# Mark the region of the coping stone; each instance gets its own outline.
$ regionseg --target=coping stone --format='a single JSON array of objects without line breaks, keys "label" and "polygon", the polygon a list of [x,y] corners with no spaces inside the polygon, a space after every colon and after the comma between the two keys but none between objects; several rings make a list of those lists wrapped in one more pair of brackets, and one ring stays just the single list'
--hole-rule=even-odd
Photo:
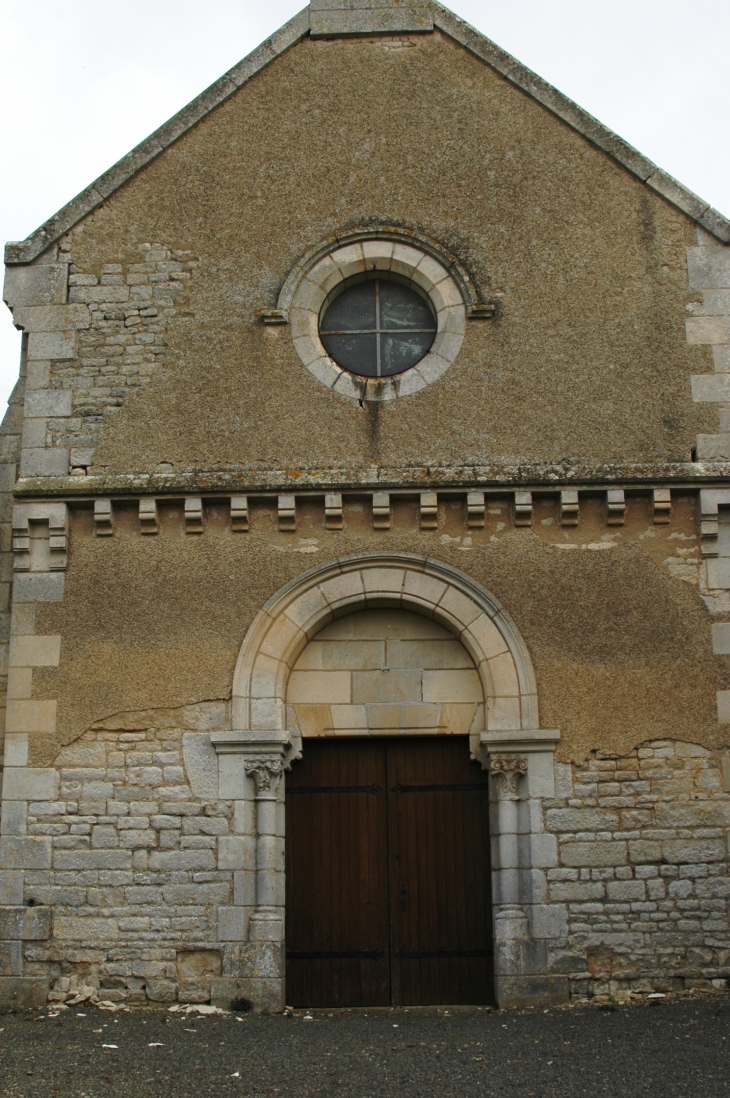
[{"label": "coping stone", "polygon": [[433,28],[433,16],[429,6],[421,0],[310,0],[310,33],[312,37],[328,37],[351,35],[417,33],[432,32]]}]

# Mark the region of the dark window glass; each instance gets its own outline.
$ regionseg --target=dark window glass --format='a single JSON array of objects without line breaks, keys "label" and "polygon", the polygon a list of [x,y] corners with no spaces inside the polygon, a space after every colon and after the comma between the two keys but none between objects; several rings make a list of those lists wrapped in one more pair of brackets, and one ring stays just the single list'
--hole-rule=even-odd
[{"label": "dark window glass", "polygon": [[369,377],[393,376],[411,368],[427,354],[435,338],[436,324],[431,308],[423,296],[412,287],[382,278],[372,278],[348,286],[327,307],[320,323],[320,337],[327,352],[342,368],[359,375]]}]

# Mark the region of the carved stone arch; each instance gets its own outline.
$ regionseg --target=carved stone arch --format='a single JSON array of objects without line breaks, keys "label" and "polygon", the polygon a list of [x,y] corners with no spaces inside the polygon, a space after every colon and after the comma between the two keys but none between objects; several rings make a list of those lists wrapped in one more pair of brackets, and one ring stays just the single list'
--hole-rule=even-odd
[{"label": "carved stone arch", "polygon": [[276,593],[265,605],[248,630],[240,652],[234,676],[232,716],[234,731],[285,731],[285,698],[289,672],[306,644],[331,621],[363,608],[395,607],[420,613],[443,625],[459,639],[473,660],[487,701],[486,732],[539,729],[536,681],[529,653],[516,625],[496,598],[470,577],[441,561],[407,554],[373,553],[339,559],[305,572]]},{"label": "carved stone arch", "polygon": [[275,594],[257,615],[244,638],[234,675],[231,731],[211,733],[211,741],[219,757],[219,798],[237,802],[234,813],[239,828],[241,883],[231,908],[219,908],[219,927],[225,941],[236,941],[252,976],[236,980],[236,988],[252,1001],[256,1009],[279,1010],[284,1005],[284,964],[281,949],[284,930],[284,766],[296,754],[301,742],[286,725],[286,694],[290,671],[306,645],[330,622],[362,609],[395,608],[420,613],[448,629],[465,646],[479,675],[486,705],[486,729],[476,734],[482,764],[492,773],[493,827],[492,891],[494,908],[496,993],[499,1004],[520,1006],[563,999],[567,993],[567,979],[548,975],[545,940],[565,934],[563,913],[545,904],[544,867],[558,864],[555,837],[544,832],[542,802],[555,796],[553,753],[560,732],[540,730],[535,677],[527,647],[508,613],[486,589],[457,569],[437,560],[406,554],[372,553],[338,559],[303,573]]}]

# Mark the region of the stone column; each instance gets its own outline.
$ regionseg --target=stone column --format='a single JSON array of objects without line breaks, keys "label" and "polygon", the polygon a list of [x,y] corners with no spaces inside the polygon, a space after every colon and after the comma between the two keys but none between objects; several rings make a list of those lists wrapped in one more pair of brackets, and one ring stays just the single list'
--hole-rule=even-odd
[{"label": "stone column", "polygon": [[282,778],[290,742],[284,730],[239,730],[211,734],[211,741],[219,757],[219,798],[234,801],[234,824],[241,857],[226,861],[226,869],[235,867],[233,907],[219,908],[219,935],[224,955],[224,978],[212,982],[214,1001],[223,1006],[236,999],[247,998],[255,1011],[274,1012],[283,1009],[284,980],[283,833],[280,825]]},{"label": "stone column", "polygon": [[249,941],[279,941],[283,940],[283,921],[281,908],[277,906],[277,896],[279,848],[276,823],[278,790],[283,772],[283,761],[280,747],[278,753],[256,754],[245,758],[245,774],[253,780],[255,789],[256,817],[256,907],[249,920]]},{"label": "stone column", "polygon": [[515,754],[500,754],[490,756],[490,770],[497,796],[497,864],[493,874],[494,892],[495,969],[497,978],[521,971],[521,943],[529,938],[528,918],[520,902],[520,854],[518,833],[519,821],[518,815],[520,779],[527,775],[527,757]]},{"label": "stone column", "polygon": [[557,865],[557,840],[544,829],[543,800],[554,798],[554,751],[560,732],[535,729],[489,730],[480,736],[483,764],[491,773],[493,796],[491,819],[492,837],[496,995],[501,1006],[532,1006],[565,1001],[567,997],[567,978],[548,972],[548,945],[565,934],[566,914],[563,905],[547,904],[546,868]]}]

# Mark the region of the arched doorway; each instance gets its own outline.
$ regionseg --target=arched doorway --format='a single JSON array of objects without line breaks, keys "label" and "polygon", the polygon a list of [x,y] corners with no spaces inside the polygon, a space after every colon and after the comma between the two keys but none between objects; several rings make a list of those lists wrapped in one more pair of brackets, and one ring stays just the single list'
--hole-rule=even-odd
[{"label": "arched doorway", "polygon": [[484,699],[480,678],[469,653],[451,631],[420,614],[397,607],[357,611],[330,624],[312,639],[294,664],[287,689],[287,722],[304,736],[303,757],[286,777],[286,978],[288,1003],[298,1007],[359,1007],[401,1005],[481,1004],[493,1002],[493,958],[489,842],[489,789],[487,773],[469,757],[467,735],[484,729]]},{"label": "arched doorway", "polygon": [[[219,798],[234,802],[235,833],[241,836],[240,866],[234,884],[233,907],[218,910],[221,939],[230,943],[231,966],[239,967],[238,987],[258,1010],[281,1010],[285,1001],[285,781],[281,778],[306,755],[308,743],[345,742],[340,736],[309,737],[292,715],[293,700],[286,706],[291,673],[305,648],[330,624],[362,610],[395,609],[412,612],[443,627],[464,647],[478,676],[483,700],[481,731],[477,717],[467,735],[443,735],[444,701],[437,726],[428,732],[429,739],[463,743],[463,759],[475,758],[490,774],[492,877],[496,997],[500,1005],[542,1002],[558,978],[548,973],[545,938],[554,937],[560,914],[546,910],[542,867],[555,864],[555,837],[544,834],[542,799],[554,796],[553,752],[560,732],[540,729],[535,678],[528,650],[509,614],[485,588],[457,569],[437,560],[398,553],[374,553],[336,559],[298,576],[270,598],[254,620],[242,644],[233,681],[230,731],[210,733],[217,754]],[[402,732],[409,728],[410,734],[392,738],[406,744],[415,735],[404,705]]]}]

